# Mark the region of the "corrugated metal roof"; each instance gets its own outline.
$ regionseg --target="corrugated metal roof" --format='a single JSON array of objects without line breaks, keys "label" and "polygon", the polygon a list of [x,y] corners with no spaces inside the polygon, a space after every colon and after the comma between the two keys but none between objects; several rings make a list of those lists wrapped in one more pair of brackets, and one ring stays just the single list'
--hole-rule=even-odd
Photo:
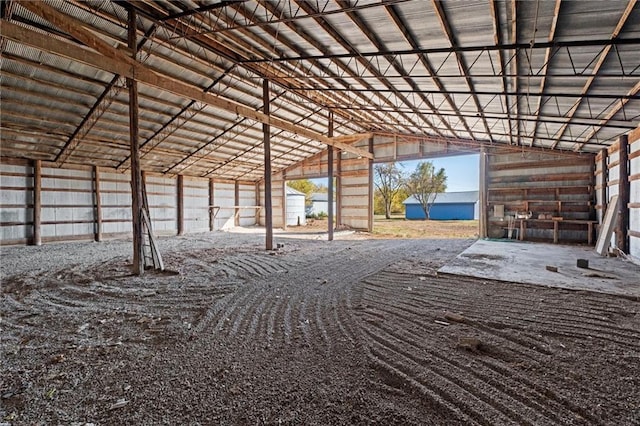
[{"label": "corrugated metal roof", "polygon": [[296,195],[305,197],[307,196],[303,193],[294,189],[287,185],[285,188],[286,194],[287,195],[292,195],[296,196]]},{"label": "corrugated metal roof", "polygon": [[[366,132],[377,132],[457,138],[485,143],[595,152],[612,144],[617,138],[640,125],[640,6],[634,1],[529,1],[525,2],[452,0],[428,2],[420,0],[237,2],[219,8],[200,10],[216,2],[142,0],[130,3],[108,1],[47,0],[43,3],[77,22],[101,40],[126,52],[127,6],[137,10],[139,60],[152,71],[260,112],[262,105],[262,80],[271,81],[271,109],[273,116],[323,135],[327,133],[327,113],[333,111],[335,136]],[[28,30],[34,39],[41,34],[66,47],[56,53],[5,36],[0,43],[2,155],[114,167],[125,170],[128,153],[128,104],[126,88],[111,90],[109,84],[116,77],[98,62],[71,59],[70,51],[96,52],[30,9],[29,4],[12,3],[12,7],[3,6],[3,31],[11,23]],[[238,115],[235,110],[196,105],[188,98],[154,85],[140,83],[140,137],[150,152],[143,152],[142,167],[156,172],[250,180],[262,179],[262,123]],[[272,128],[273,171],[281,170],[324,149],[324,144],[292,132]]]}]

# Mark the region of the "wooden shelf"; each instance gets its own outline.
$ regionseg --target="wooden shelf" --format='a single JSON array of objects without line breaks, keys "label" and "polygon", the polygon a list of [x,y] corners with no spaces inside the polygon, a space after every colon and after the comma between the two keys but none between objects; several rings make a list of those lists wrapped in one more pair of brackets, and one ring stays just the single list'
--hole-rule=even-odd
[{"label": "wooden shelf", "polygon": [[598,223],[597,221],[587,220],[581,220],[567,219],[559,220],[537,219],[519,219],[519,226],[520,230],[518,238],[522,241],[526,239],[527,224],[534,224],[553,225],[553,242],[557,244],[559,241],[559,232],[561,224],[575,225],[582,226],[586,226],[587,230],[587,240],[589,245],[593,245],[593,236],[594,224]]}]

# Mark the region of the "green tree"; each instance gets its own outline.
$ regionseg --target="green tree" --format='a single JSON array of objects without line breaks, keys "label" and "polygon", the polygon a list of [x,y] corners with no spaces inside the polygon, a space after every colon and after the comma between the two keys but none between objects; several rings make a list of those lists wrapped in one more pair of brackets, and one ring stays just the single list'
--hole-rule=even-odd
[{"label": "green tree", "polygon": [[295,180],[287,182],[288,186],[296,190],[305,194],[305,204],[310,206],[311,202],[311,197],[314,192],[318,192],[318,187],[312,182],[308,179],[298,179],[300,180]]},{"label": "green tree", "polygon": [[377,164],[374,168],[375,177],[374,182],[376,187],[376,191],[379,195],[382,201],[382,205],[384,206],[384,214],[387,219],[391,218],[392,207],[398,196],[399,192],[405,184],[405,177],[403,172],[398,167],[396,163],[389,163],[385,164]]},{"label": "green tree", "polygon": [[443,168],[437,171],[431,162],[427,161],[418,163],[415,171],[411,173],[407,181],[406,187],[409,193],[414,196],[421,206],[428,220],[430,217],[430,209],[436,198],[437,194],[446,190],[446,181],[447,177]]}]

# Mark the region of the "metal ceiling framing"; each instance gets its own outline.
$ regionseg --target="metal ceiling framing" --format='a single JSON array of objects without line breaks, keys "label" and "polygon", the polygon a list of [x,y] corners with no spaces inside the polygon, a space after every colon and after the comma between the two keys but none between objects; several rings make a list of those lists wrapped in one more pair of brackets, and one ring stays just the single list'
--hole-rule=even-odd
[{"label": "metal ceiling framing", "polygon": [[[142,167],[159,173],[260,181],[263,175],[262,121],[274,127],[271,143],[273,171],[283,170],[322,151],[329,144],[361,152],[344,141],[349,134],[379,133],[469,141],[480,144],[526,145],[543,149],[594,152],[610,146],[618,137],[640,126],[640,7],[637,0],[587,1],[557,0],[321,0],[175,1],[44,0],[44,5],[84,28],[77,34],[31,5],[14,0],[2,2],[0,143],[1,155],[70,163],[95,164],[125,171],[129,166],[127,99],[122,92],[124,77],[137,78],[140,85],[140,128]],[[127,62],[127,7],[137,10],[138,55],[136,64]],[[261,113],[263,80],[271,82],[271,117]],[[329,113],[334,117],[335,138],[327,138]]]}]

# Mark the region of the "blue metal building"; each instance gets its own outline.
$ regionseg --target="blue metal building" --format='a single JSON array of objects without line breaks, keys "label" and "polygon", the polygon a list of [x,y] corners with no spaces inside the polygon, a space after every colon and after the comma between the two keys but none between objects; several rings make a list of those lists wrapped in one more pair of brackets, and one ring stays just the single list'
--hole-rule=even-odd
[{"label": "blue metal building", "polygon": [[[478,219],[479,211],[479,191],[464,191],[460,192],[438,193],[430,209],[430,219],[435,220],[469,220]],[[405,218],[409,220],[424,220],[426,216],[419,202],[414,196],[411,196],[402,203],[405,205]]]}]

